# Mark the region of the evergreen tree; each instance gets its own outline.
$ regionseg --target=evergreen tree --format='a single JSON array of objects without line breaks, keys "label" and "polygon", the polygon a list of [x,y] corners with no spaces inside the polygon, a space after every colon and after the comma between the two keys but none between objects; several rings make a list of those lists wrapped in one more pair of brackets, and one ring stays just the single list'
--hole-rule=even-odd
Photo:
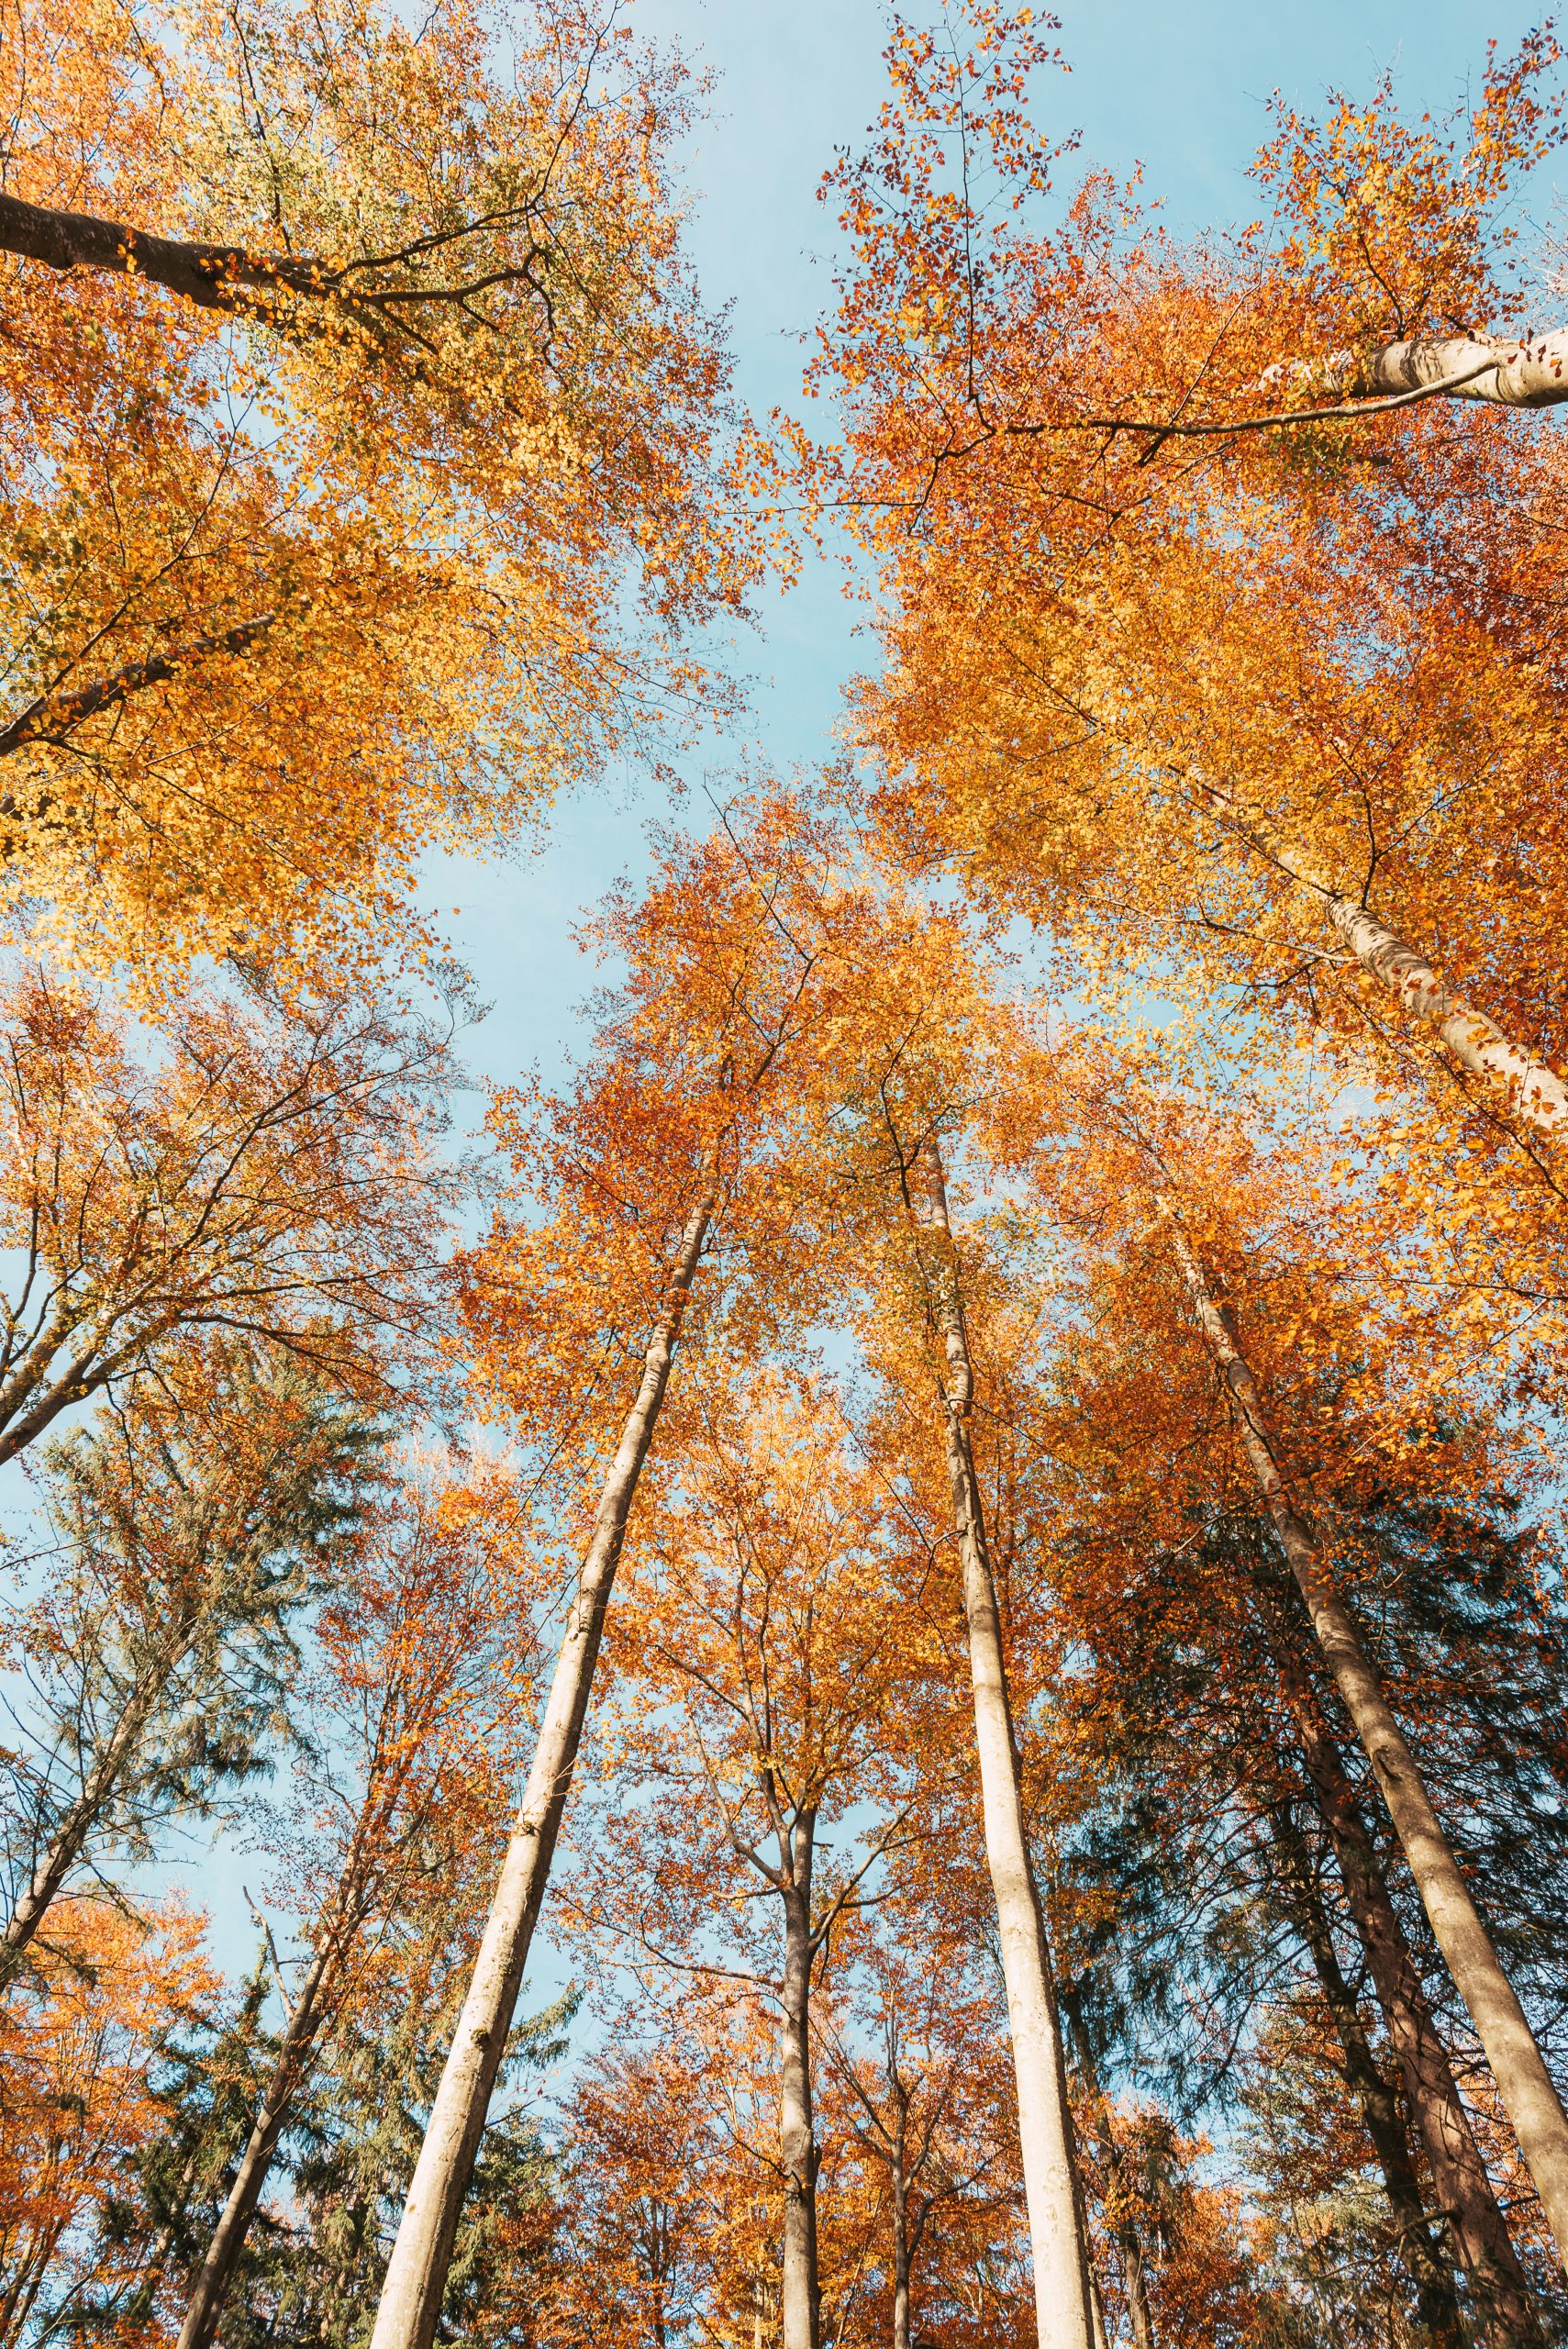
[{"label": "evergreen tree", "polygon": [[7,1645],[23,1693],[11,1706],[20,1739],[0,1753],[0,1877],[7,1898],[0,1945],[0,1985],[16,1975],[59,1892],[114,1866],[151,1858],[171,1824],[207,1819],[269,1764],[269,1746],[288,1723],[287,1690],[298,1662],[295,1620],[326,1582],[381,1445],[378,1430],[360,1410],[304,1375],[237,1343],[211,1349],[205,1408],[172,1405],[149,1386],[123,1411],[106,1405],[89,1426],[50,1447],[45,1505],[54,1541],[32,1562],[49,1576],[42,1594],[11,1612]]}]

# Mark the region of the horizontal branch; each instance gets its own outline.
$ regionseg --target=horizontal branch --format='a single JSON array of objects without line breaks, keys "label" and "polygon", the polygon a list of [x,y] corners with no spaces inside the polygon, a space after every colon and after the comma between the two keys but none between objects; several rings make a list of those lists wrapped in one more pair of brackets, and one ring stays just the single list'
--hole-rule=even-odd
[{"label": "horizontal branch", "polygon": [[[251,250],[246,247],[169,239],[99,217],[42,206],[0,192],[0,249],[65,273],[82,267],[144,279],[202,308],[263,320],[280,333],[302,339],[307,328],[290,314],[290,301],[330,305],[339,319],[350,320],[375,341],[391,332],[420,340],[400,314],[412,305],[464,306],[495,286],[524,284],[550,314],[550,295],[535,274],[536,265],[550,259],[550,247],[533,236],[518,256],[467,280],[419,282],[417,267],[470,239],[536,217],[532,199],[412,241],[397,250],[343,261]],[[366,282],[366,273],[410,272],[408,283],[393,285]]]},{"label": "horizontal branch", "polygon": [[339,272],[326,262],[285,255],[255,254],[241,247],[171,239],[94,216],[41,206],[0,192],[0,249],[62,272],[85,267],[148,279],[199,306],[228,313],[266,313],[265,293],[287,292],[297,296],[326,298],[337,290]]},{"label": "horizontal branch", "polygon": [[273,623],[277,615],[267,612],[224,631],[212,632],[125,666],[73,691],[40,696],[0,730],[0,759],[35,741],[59,743],[86,719],[154,685],[171,682],[180,672],[218,653],[239,654],[248,650]]},{"label": "horizontal branch", "polygon": [[1424,395],[1449,396],[1512,407],[1537,408],[1568,403],[1568,328],[1537,338],[1462,337],[1392,342],[1366,352],[1344,349],[1318,364],[1301,362],[1270,368],[1262,380],[1267,385],[1282,385],[1293,381],[1318,385],[1356,407],[1371,400]]}]

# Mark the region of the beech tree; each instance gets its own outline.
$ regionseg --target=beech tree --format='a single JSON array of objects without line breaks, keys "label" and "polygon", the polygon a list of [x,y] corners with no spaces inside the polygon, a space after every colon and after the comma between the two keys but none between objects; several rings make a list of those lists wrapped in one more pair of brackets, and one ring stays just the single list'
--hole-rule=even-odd
[{"label": "beech tree", "polygon": [[[1407,123],[1385,84],[1364,107],[1341,100],[1324,127],[1286,113],[1259,162],[1278,221],[1184,257],[1103,176],[1052,203],[1064,155],[1029,117],[1052,56],[1029,14],[977,7],[953,42],[902,31],[889,50],[890,95],[874,145],[824,183],[851,239],[837,312],[824,327],[812,386],[843,401],[842,440],[818,450],[796,437],[792,479],[857,535],[879,584],[884,667],[855,696],[882,822],[906,859],[955,863],[983,906],[1041,924],[1064,990],[1130,996],[1178,974],[1185,1000],[1272,1084],[1307,1019],[1360,1077],[1417,1097],[1384,1131],[1392,1187],[1460,1197],[1462,1241],[1482,1283],[1555,1300],[1555,1181],[1542,1160],[1563,1114],[1552,914],[1560,849],[1540,786],[1561,734],[1547,533],[1560,496],[1560,437],[1499,417],[1504,318],[1526,319],[1530,295],[1507,281],[1507,190],[1561,133],[1551,35],[1496,59],[1455,124]],[[1498,322],[1499,347],[1449,376],[1434,355],[1484,317]],[[1400,1125],[1431,1121],[1415,1167],[1399,1162]],[[1351,395],[1325,406],[1306,388],[1321,371]],[[1550,337],[1543,365],[1560,399],[1560,343]],[[1390,406],[1359,395],[1395,379],[1406,386]],[[1491,787],[1447,789],[1455,763]],[[1462,416],[1432,393],[1477,395]]]},{"label": "beech tree", "polygon": [[443,1030],[339,1001],[285,1014],[262,1002],[195,993],[143,1062],[131,1033],[103,998],[32,973],[18,979],[7,1001],[8,1064],[0,1103],[0,1225],[12,1260],[0,1327],[0,1461],[16,1457],[70,1408],[104,1393],[117,1398],[153,1375],[175,1388],[184,1364],[199,1392],[205,1343],[228,1332],[373,1399],[387,1392],[387,1353],[400,1352],[410,1373],[431,1366],[435,1273],[444,1215],[462,1191],[461,1173],[435,1156],[450,1040]]},{"label": "beech tree", "polygon": [[350,0],[332,12],[95,7],[68,25],[26,4],[11,7],[6,53],[6,175],[0,207],[10,373],[4,640],[14,696],[0,739],[13,769],[4,804],[10,878],[50,897],[79,952],[164,966],[232,950],[374,963],[390,924],[420,934],[410,896],[415,859],[430,844],[504,842],[557,785],[687,704],[699,678],[675,642],[684,626],[739,601],[748,565],[714,477],[727,401],[727,361],[682,260],[673,158],[692,108],[681,69],[572,5],[488,14],[454,0],[415,28]]},{"label": "beech tree", "polygon": [[840,2122],[880,2188],[873,2204],[878,2276],[877,2312],[896,2349],[934,2334],[963,2299],[967,2273],[999,2266],[998,2254],[1020,2232],[1017,2170],[1009,2143],[1012,2098],[995,1999],[973,1951],[949,1935],[930,1935],[930,1920],[917,1898],[871,1910],[840,1939],[840,1990],[828,2039],[828,2086],[837,2088]]},{"label": "beech tree", "polygon": [[578,1477],[562,1513],[579,1564],[528,1778],[378,2310],[374,2349],[430,2341],[462,2197],[539,1915],[589,1703],[604,1620],[634,1498],[657,1427],[701,1267],[729,1210],[742,1243],[759,1249],[775,1233],[765,1181],[773,1095],[786,1094],[795,1056],[859,943],[851,894],[846,926],[837,919],[836,842],[775,796],[693,853],[672,851],[643,904],[613,903],[604,934],[629,966],[625,989],[605,1005],[600,1048],[573,1099],[538,1103],[538,1156],[528,1164],[526,1100],[501,1100],[495,1122],[518,1148],[520,1183],[547,1182],[552,1220],[540,1230],[501,1226],[468,1267],[473,1342],[497,1406],[574,1456]]},{"label": "beech tree", "polygon": [[[892,1599],[876,1490],[849,1452],[849,1431],[830,1395],[763,1383],[706,1401],[701,1433],[664,1472],[673,1488],[639,1529],[612,1646],[624,1680],[613,1783],[645,1786],[641,1801],[620,1799],[589,1895],[600,1924],[642,1941],[669,1965],[744,1977],[777,2014],[782,2214],[780,2338],[784,2349],[817,2349],[824,2333],[817,2238],[814,1997],[833,1936],[896,1835],[896,1816],[856,1835],[845,1816],[852,1803],[896,1800],[897,1773],[883,1746],[890,1690],[920,1668]],[[709,1943],[709,1919],[738,1902],[747,1927]]]}]

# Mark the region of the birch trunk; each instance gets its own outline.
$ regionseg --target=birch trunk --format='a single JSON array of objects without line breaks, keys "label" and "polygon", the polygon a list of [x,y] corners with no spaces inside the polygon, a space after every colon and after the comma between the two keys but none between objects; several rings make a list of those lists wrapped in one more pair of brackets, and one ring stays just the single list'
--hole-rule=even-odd
[{"label": "birch trunk", "polygon": [[1245,806],[1214,784],[1194,778],[1205,799],[1254,852],[1323,900],[1329,918],[1366,970],[1410,1012],[1435,1028],[1459,1065],[1490,1091],[1502,1093],[1508,1111],[1535,1130],[1554,1140],[1568,1128],[1568,1086],[1544,1062],[1508,1039],[1493,1019],[1443,981],[1429,961],[1367,907],[1338,892],[1301,852],[1285,841],[1265,810]]},{"label": "birch trunk", "polygon": [[780,2081],[784,2201],[782,2247],[781,2349],[820,2349],[820,2289],[817,2253],[816,2188],[817,2170],[810,2056],[810,1977],[813,1955],[810,1909],[814,1853],[814,1820],[805,1813],[794,1822],[780,1895],[785,1918]]},{"label": "birch trunk", "polygon": [[929,1306],[945,1357],[940,1403],[956,1535],[962,1565],[986,1852],[995,1901],[1017,2087],[1027,2205],[1034,2266],[1039,2340],[1051,2349],[1093,2349],[1094,2330],[1086,2243],[1076,2180],[1065,2067],[1042,1916],[1029,1855],[997,1602],[970,1436],[974,1388],[940,1152],[935,1136],[926,1138],[906,1176],[906,1199]]},{"label": "birch trunk", "polygon": [[562,1642],[522,1806],[512,1834],[469,1989],[434,2102],[378,2305],[370,2349],[430,2349],[438,2323],[456,2229],[507,2038],[570,1787],[589,1700],[603,1623],[632,1502],[659,1416],[700,1254],[715,1211],[717,1189],[711,1182],[684,1229],[666,1303],[646,1351],[641,1382],[603,1487]]},{"label": "birch trunk", "polygon": [[1236,1343],[1229,1322],[1210,1294],[1179,1215],[1166,1197],[1157,1202],[1168,1224],[1176,1262],[1218,1373],[1229,1394],[1244,1445],[1268,1512],[1307,1607],[1316,1637],[1377,1780],[1441,1954],[1477,2032],[1561,2254],[1568,2254],[1568,2116],[1466,1886],[1356,1626],[1325,1570],[1314,1531],[1294,1504],[1252,1375]]},{"label": "birch trunk", "polygon": [[[1374,2058],[1355,1999],[1340,1968],[1328,1917],[1314,1880],[1310,1859],[1295,1822],[1282,1809],[1271,1813],[1270,1824],[1294,1919],[1309,1953],[1343,2055],[1343,2076],[1356,2100],[1383,2178],[1397,2240],[1399,2257],[1416,2290],[1418,2320],[1433,2349],[1466,2349],[1466,2340],[1451,2272],[1427,2220],[1403,2117],[1396,2099]],[[1352,1909],[1352,1921],[1371,1968],[1372,1948]]]},{"label": "birch trunk", "polygon": [[290,2013],[282,2046],[240,2159],[237,2173],[195,2284],[178,2339],[177,2349],[210,2349],[257,2203],[304,2076],[306,2063],[318,2026],[323,1988],[340,1943],[335,1922],[324,1932]]}]

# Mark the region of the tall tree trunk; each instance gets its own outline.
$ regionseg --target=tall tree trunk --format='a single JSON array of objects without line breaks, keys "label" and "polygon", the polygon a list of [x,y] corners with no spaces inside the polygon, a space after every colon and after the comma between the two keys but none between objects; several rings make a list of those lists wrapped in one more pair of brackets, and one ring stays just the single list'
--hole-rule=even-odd
[{"label": "tall tree trunk", "polygon": [[946,1364],[940,1380],[942,1426],[962,1577],[986,1852],[996,1909],[1016,2080],[1040,2341],[1052,2349],[1093,2349],[1093,2321],[1086,2240],[1075,2171],[1066,2074],[1043,1920],[1028,1851],[998,1608],[970,1436],[974,1386],[939,1143],[929,1134],[904,1173],[905,1199],[928,1303]]},{"label": "tall tree trunk", "polygon": [[894,2284],[892,2349],[911,2349],[910,2311],[911,2259],[908,2207],[908,2183],[906,2170],[906,2113],[902,2104],[892,2144],[890,2165],[893,2214]]},{"label": "tall tree trunk", "polygon": [[244,2243],[280,2139],[299,2090],[320,2020],[323,1992],[341,1943],[340,1921],[335,1917],[324,1930],[289,2014],[279,2053],[254,2121],[228,2197],[195,2284],[178,2338],[177,2349],[210,2349]]},{"label": "tall tree trunk", "polygon": [[[1090,2036],[1075,1996],[1063,1999],[1073,2037],[1077,2065],[1090,2102],[1098,2147],[1113,2192],[1126,2193],[1125,2159],[1116,2135],[1113,2110],[1098,2077]],[[1125,2210],[1114,2221],[1111,2229],[1121,2258],[1134,2349],[1154,2349],[1154,2334],[1149,2300],[1146,2267],[1138,2227]]]},{"label": "tall tree trunk", "polygon": [[1568,2254],[1568,2116],[1463,1879],[1357,1627],[1324,1567],[1315,1532],[1294,1502],[1254,1381],[1228,1319],[1211,1296],[1182,1221],[1168,1197],[1157,1201],[1171,1235],[1173,1251],[1218,1373],[1229,1392],[1242,1440],[1267,1509],[1306,1605],[1318,1642],[1379,1785],[1442,1955],[1473,2021],[1561,2253]]},{"label": "tall tree trunk", "polygon": [[1314,1693],[1286,1646],[1275,1656],[1318,1809],[1335,1852],[1352,1922],[1361,1940],[1456,2252],[1483,2317],[1487,2342],[1501,2349],[1535,2349],[1540,2339],[1539,2320],[1407,1943],[1337,1744],[1324,1721]]},{"label": "tall tree trunk", "polygon": [[716,1209],[717,1160],[682,1235],[668,1295],[645,1353],[643,1376],[602,1489],[574,1597],[568,1614],[521,1809],[516,1821],[469,1989],[433,2105],[378,2305],[370,2349],[430,2349],[439,2314],[457,2224],[502,2060],[580,1746],[606,1608],[632,1503],[659,1415],[700,1255]]},{"label": "tall tree trunk", "polygon": [[1193,777],[1205,803],[1253,852],[1322,899],[1331,923],[1351,946],[1363,967],[1409,1011],[1435,1028],[1458,1063],[1493,1096],[1501,1093],[1507,1111],[1540,1134],[1556,1139],[1568,1130],[1568,1086],[1544,1062],[1507,1038],[1492,1019],[1446,984],[1425,955],[1407,943],[1370,908],[1339,892],[1302,852],[1286,840],[1267,811],[1243,802],[1214,783]]},{"label": "tall tree trunk", "polygon": [[[1311,1859],[1296,1821],[1283,1805],[1270,1810],[1269,1823],[1290,1913],[1310,1955],[1342,2052],[1344,2077],[1356,2099],[1383,2177],[1396,2235],[1398,2254],[1417,2292],[1418,2319],[1433,2349],[1466,2349],[1466,2337],[1451,2270],[1427,2220],[1405,2123],[1395,2095],[1374,2058],[1355,1999],[1340,1968],[1328,1916],[1315,1881]],[[1358,1938],[1372,1965],[1371,1941],[1358,1928]],[[1452,2132],[1440,2122],[1445,2145]],[[1429,2065],[1420,2058],[1423,2078]]]},{"label": "tall tree trunk", "polygon": [[780,2079],[784,2198],[782,2249],[781,2349],[820,2349],[820,2285],[817,2254],[816,2190],[817,2163],[812,2098],[810,2030],[810,1980],[813,1954],[810,1911],[814,1852],[814,1819],[806,1812],[797,1816],[790,1831],[780,1894],[785,1924]]}]

